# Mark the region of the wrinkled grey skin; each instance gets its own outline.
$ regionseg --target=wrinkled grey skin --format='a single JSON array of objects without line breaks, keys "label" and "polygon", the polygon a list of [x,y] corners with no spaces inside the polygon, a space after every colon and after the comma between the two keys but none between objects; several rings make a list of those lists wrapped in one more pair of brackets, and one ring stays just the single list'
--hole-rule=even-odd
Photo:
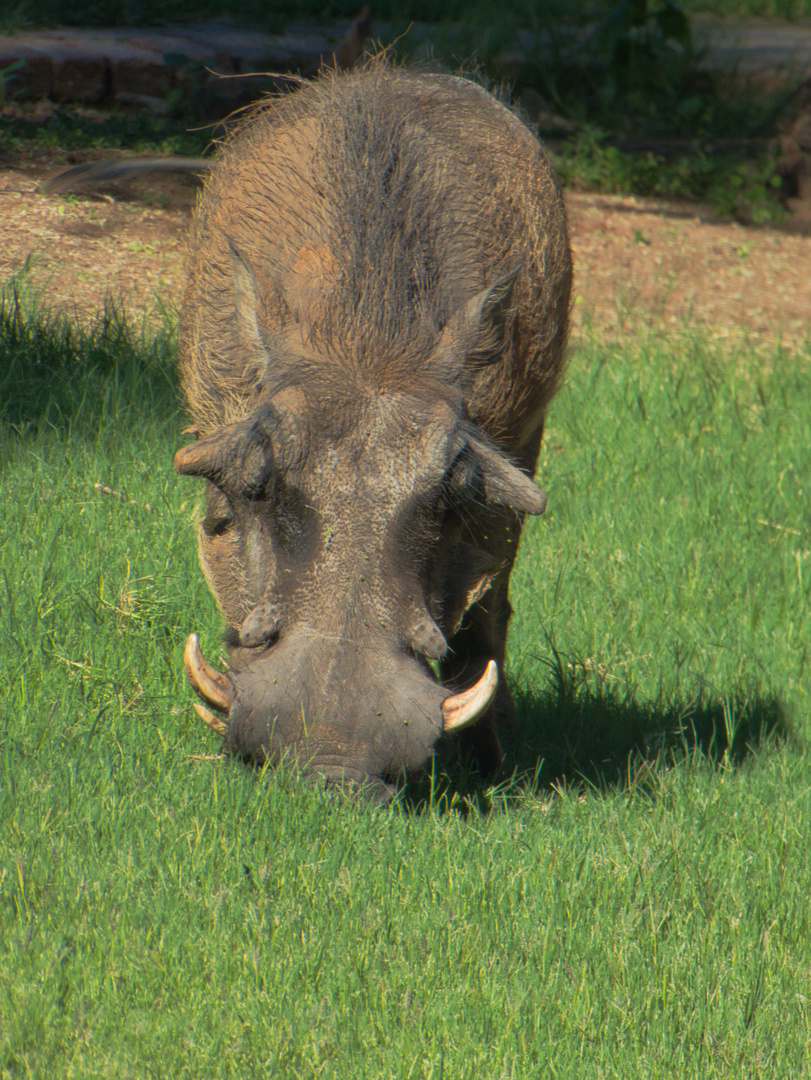
[{"label": "wrinkled grey skin", "polygon": [[[477,680],[490,658],[503,665],[509,612],[507,589],[524,513],[540,513],[546,500],[530,480],[537,460],[545,410],[560,377],[567,331],[571,269],[564,211],[555,178],[538,141],[510,111],[475,84],[450,76],[395,70],[378,59],[359,72],[324,76],[308,87],[257,110],[222,151],[196,214],[181,329],[181,372],[199,439],[176,456],[177,471],[206,478],[208,511],[200,532],[200,561],[227,623],[236,698],[228,717],[227,746],[250,759],[277,761],[286,754],[328,780],[369,784],[377,797],[386,798],[398,777],[424,767],[442,730],[442,701]],[[463,752],[490,772],[500,761],[499,730],[510,722],[511,700],[502,679],[496,701],[478,723],[460,736]],[[442,685],[433,678],[430,660],[439,660]]]}]

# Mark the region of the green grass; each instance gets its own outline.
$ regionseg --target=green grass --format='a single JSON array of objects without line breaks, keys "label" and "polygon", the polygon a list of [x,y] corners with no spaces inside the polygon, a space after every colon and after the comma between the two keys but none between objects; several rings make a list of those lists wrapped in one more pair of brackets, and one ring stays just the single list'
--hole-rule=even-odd
[{"label": "green grass", "polygon": [[45,151],[64,160],[71,151],[90,149],[104,150],[126,149],[141,153],[195,156],[203,153],[213,139],[211,127],[189,130],[184,121],[152,116],[145,112],[137,114],[112,113],[100,121],[64,108],[55,110],[45,119],[31,119],[25,116],[0,117],[0,128],[6,153],[22,156]]},{"label": "green grass", "polygon": [[811,364],[807,353],[722,348],[694,333],[607,345],[588,339],[573,350],[571,374],[553,409],[539,475],[550,499],[546,516],[528,527],[514,581],[515,618],[509,671],[521,706],[520,735],[508,761],[528,778],[488,791],[453,773],[436,777],[433,802],[413,793],[386,810],[337,800],[283,772],[260,774],[215,756],[216,741],[195,718],[182,675],[181,642],[195,628],[214,655],[221,626],[195,559],[192,523],[200,488],[171,472],[171,453],[182,440],[170,332],[144,341],[114,317],[88,331],[21,313],[11,303],[0,323],[1,486],[0,577],[0,1078],[425,1078],[576,1077],[805,1078],[811,1075],[809,670]]}]

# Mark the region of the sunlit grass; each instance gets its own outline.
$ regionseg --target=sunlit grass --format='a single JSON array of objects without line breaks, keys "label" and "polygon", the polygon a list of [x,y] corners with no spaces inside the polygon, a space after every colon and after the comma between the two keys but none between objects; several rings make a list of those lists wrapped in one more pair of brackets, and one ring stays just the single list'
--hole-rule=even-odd
[{"label": "sunlit grass", "polygon": [[[722,349],[697,334],[606,347],[588,339],[573,350],[570,378],[553,407],[539,477],[550,497],[546,516],[528,527],[514,581],[515,615],[509,669],[522,713],[508,762],[524,779],[483,792],[465,777],[437,777],[435,803],[409,798],[387,810],[336,800],[284,771],[262,775],[216,756],[216,742],[195,719],[182,678],[181,641],[195,627],[216,655],[220,621],[196,564],[192,524],[199,488],[171,472],[171,453],[182,440],[170,334],[142,342],[114,317],[89,332],[9,309],[0,334],[0,499],[0,821],[0,1077],[359,1077],[380,1078],[601,1077],[811,1077],[810,859],[809,673],[811,366],[807,355]],[[735,755],[723,752],[742,724]]]},{"label": "sunlit grass", "polygon": [[726,723],[773,727],[779,711],[792,716],[797,730],[811,735],[808,665],[811,633],[808,598],[811,585],[811,534],[807,507],[811,474],[811,364],[808,354],[721,344],[685,331],[668,340],[658,337],[605,346],[589,335],[573,353],[570,382],[554,406],[538,475],[550,498],[546,516],[528,525],[523,556],[514,578],[516,599],[511,656],[512,671],[523,688],[543,685],[550,666],[549,643],[565,654],[571,680],[616,703],[657,703],[649,717],[636,717],[633,723],[655,727],[657,713],[671,728],[681,713],[684,726],[711,703],[728,714]]}]

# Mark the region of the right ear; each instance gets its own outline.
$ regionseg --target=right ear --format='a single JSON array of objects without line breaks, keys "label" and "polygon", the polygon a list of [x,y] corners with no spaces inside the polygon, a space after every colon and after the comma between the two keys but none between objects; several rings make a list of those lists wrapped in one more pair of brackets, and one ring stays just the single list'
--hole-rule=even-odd
[{"label": "right ear", "polygon": [[506,314],[509,309],[513,286],[519,269],[517,268],[471,298],[452,315],[445,326],[431,360],[432,369],[441,373],[444,380],[453,381],[459,378],[465,370],[486,364],[495,359],[503,346]]},{"label": "right ear", "polygon": [[464,435],[466,446],[462,456],[468,456],[469,462],[480,477],[485,502],[510,508],[518,515],[543,513],[547,502],[545,494],[524,471],[511,461],[481,430],[466,422],[460,429]]},{"label": "right ear", "polygon": [[520,469],[509,461],[505,455],[494,446],[484,439],[471,438],[469,444],[483,475],[486,501],[509,507],[518,514],[542,514],[546,508],[547,500],[545,493]]}]

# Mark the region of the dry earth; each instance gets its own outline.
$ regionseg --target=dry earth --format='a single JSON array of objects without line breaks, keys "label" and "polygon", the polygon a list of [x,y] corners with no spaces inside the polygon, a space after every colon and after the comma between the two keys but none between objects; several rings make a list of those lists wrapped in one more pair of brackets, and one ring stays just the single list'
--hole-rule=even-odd
[{"label": "dry earth", "polygon": [[[798,346],[808,341],[811,301],[811,237],[787,226],[775,230],[719,221],[697,207],[630,198],[571,193],[567,195],[576,265],[575,326],[592,326],[602,334],[612,336],[649,326],[666,331],[688,325],[705,328],[714,336]],[[97,310],[107,297],[117,298],[134,317],[159,318],[161,311],[173,312],[180,300],[185,229],[196,195],[196,179],[186,175],[154,175],[118,185],[104,196],[65,198],[38,194],[37,185],[65,167],[30,159],[0,169],[0,282],[23,271],[24,281],[41,292],[49,304],[86,316]]]}]

